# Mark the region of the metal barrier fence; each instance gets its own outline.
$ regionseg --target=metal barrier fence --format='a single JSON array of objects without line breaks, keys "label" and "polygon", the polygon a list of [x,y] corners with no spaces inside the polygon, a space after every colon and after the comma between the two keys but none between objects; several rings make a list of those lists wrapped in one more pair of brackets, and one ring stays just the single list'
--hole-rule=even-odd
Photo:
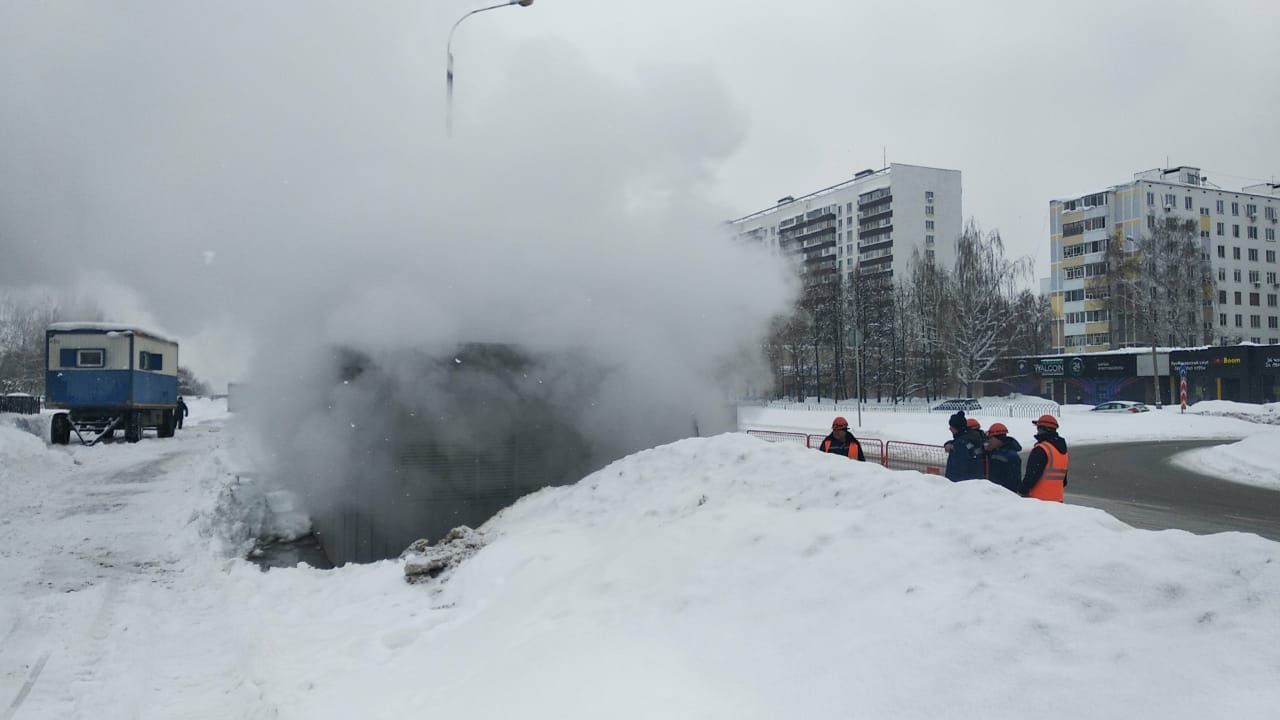
[{"label": "metal barrier fence", "polygon": [[899,470],[913,470],[928,474],[942,475],[946,465],[947,453],[941,446],[901,441],[890,441],[885,444],[884,453],[884,466],[890,469]]},{"label": "metal barrier fence", "polygon": [[[857,438],[867,462],[875,462],[889,469],[898,470],[912,470],[927,474],[942,475],[945,471],[947,460],[947,453],[942,446],[902,441],[884,441],[874,438]],[[771,442],[785,442],[804,445],[806,448],[817,449],[826,435],[748,430],[746,434]]]},{"label": "metal barrier fence", "polygon": [[[1018,417],[1035,418],[1045,414],[1059,415],[1062,411],[1058,403],[1047,401],[1010,401],[994,399],[978,400],[981,407],[965,411],[967,415],[997,417]],[[950,414],[956,412],[957,406],[953,406],[942,408],[943,402],[929,403],[912,401],[900,403],[862,403],[861,409],[865,412],[922,413]],[[858,412],[857,402],[841,403],[800,403],[777,401],[771,401],[766,407],[790,410],[820,411],[846,414]]]},{"label": "metal barrier fence", "polygon": [[0,412],[32,415],[40,413],[41,409],[41,398],[27,395],[4,395],[0,397]]},{"label": "metal barrier fence", "polygon": [[[785,442],[799,444],[811,449],[818,449],[827,435],[767,431],[747,430],[746,434],[771,442]],[[885,443],[879,439],[874,438],[858,437],[858,442],[862,450],[866,462],[873,462],[884,465],[884,451]]]}]

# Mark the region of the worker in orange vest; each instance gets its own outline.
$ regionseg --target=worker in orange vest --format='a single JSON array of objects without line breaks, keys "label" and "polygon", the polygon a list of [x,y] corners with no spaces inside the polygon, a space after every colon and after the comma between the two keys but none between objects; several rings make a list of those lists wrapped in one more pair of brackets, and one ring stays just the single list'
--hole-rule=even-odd
[{"label": "worker in orange vest", "polygon": [[1066,441],[1058,434],[1059,423],[1054,416],[1045,414],[1033,422],[1037,429],[1035,446],[1028,457],[1025,474],[1019,491],[1020,495],[1047,501],[1063,502],[1065,485],[1067,486],[1068,454]]},{"label": "worker in orange vest", "polygon": [[859,443],[856,438],[848,429],[848,423],[846,419],[838,416],[833,420],[832,431],[821,443],[820,450],[825,453],[840,454],[861,461],[866,461]]}]

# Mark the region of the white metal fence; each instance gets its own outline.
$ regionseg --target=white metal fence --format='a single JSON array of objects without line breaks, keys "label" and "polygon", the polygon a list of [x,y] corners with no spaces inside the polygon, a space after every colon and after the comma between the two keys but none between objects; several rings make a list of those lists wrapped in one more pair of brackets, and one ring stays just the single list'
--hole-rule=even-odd
[{"label": "white metal fence", "polygon": [[[1023,417],[1034,418],[1046,414],[1058,415],[1061,411],[1060,404],[1038,398],[1034,400],[1003,398],[982,398],[975,401],[980,407],[965,410],[967,414],[994,417]],[[953,401],[939,400],[929,402],[913,400],[899,403],[865,402],[860,405],[863,412],[930,413],[951,414],[962,407]],[[857,413],[858,403],[849,401],[833,402],[811,402],[801,403],[782,401],[759,403],[767,407],[790,410],[827,411],[842,413]]]}]

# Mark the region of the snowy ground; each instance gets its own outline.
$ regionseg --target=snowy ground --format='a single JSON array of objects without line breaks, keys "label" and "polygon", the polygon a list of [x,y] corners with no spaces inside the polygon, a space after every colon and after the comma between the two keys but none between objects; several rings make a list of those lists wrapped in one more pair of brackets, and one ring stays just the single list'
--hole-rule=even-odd
[{"label": "snowy ground", "polygon": [[210,419],[169,440],[91,448],[54,448],[0,421],[0,706],[5,718],[394,718],[414,716],[496,718],[1082,718],[1089,717],[1274,718],[1280,695],[1280,545],[1251,535],[1135,531],[1097,510],[1023,500],[987,483],[956,484],[736,435],[685,441],[630,456],[569,487],[546,490],[524,499],[484,527],[488,545],[451,574],[426,584],[407,585],[398,560],[321,572],[305,568],[264,572],[237,558],[262,520],[262,490],[245,481],[233,420]]}]

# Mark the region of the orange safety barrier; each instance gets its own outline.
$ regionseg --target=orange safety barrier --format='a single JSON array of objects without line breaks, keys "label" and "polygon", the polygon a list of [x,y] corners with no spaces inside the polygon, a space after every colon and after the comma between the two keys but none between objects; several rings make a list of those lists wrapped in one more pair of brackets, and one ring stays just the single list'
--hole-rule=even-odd
[{"label": "orange safety barrier", "polygon": [[942,475],[946,466],[947,454],[941,446],[901,441],[888,441],[884,447],[884,466],[890,469],[901,470],[914,470],[928,474]]}]

